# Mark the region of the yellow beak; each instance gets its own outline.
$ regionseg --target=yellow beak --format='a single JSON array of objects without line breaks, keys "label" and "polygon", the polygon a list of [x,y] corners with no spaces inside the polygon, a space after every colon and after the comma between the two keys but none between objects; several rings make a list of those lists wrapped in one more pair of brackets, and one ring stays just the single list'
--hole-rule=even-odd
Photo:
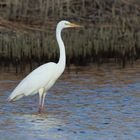
[{"label": "yellow beak", "polygon": [[76,24],[72,23],[68,24],[71,26],[69,27],[81,27],[83,26]]}]

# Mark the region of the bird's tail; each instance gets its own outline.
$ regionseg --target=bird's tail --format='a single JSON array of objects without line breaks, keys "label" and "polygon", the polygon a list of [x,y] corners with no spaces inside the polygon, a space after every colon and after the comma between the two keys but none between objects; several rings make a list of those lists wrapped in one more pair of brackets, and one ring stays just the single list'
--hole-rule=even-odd
[{"label": "bird's tail", "polygon": [[11,102],[9,101],[14,101],[18,100],[24,96],[24,94],[22,94],[16,95],[12,94],[7,98],[7,101]]}]

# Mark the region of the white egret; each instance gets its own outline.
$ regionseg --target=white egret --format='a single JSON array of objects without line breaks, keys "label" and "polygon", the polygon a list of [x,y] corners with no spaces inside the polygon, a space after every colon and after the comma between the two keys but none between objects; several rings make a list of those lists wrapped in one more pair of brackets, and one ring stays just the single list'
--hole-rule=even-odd
[{"label": "white egret", "polygon": [[37,93],[39,93],[39,112],[42,112],[44,107],[44,102],[45,96],[48,90],[53,86],[56,81],[60,76],[63,72],[65,68],[66,62],[66,60],[65,47],[61,37],[61,32],[64,28],[75,27],[80,27],[79,25],[71,23],[67,21],[63,20],[58,23],[56,29],[56,37],[58,44],[60,52],[60,55],[58,63],[50,62],[46,64],[44,64],[34,70],[21,81],[18,85],[13,91],[10,96],[9,95],[8,101],[15,101],[23,97],[24,96],[33,95]]}]

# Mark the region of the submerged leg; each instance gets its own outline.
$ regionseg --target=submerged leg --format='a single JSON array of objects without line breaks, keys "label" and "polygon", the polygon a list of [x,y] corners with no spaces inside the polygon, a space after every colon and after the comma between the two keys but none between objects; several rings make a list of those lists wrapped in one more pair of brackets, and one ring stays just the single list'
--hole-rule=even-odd
[{"label": "submerged leg", "polygon": [[39,91],[39,113],[42,113],[44,108],[44,102],[46,93],[44,88],[40,88]]}]

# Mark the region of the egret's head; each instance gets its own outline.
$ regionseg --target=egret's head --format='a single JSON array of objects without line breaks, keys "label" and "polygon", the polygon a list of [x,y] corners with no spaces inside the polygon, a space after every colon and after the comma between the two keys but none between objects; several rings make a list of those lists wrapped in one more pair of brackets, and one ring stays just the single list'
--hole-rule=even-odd
[{"label": "egret's head", "polygon": [[77,27],[81,27],[81,26],[70,22],[65,20],[61,21],[58,23],[58,26],[62,28],[63,29],[64,28]]}]

